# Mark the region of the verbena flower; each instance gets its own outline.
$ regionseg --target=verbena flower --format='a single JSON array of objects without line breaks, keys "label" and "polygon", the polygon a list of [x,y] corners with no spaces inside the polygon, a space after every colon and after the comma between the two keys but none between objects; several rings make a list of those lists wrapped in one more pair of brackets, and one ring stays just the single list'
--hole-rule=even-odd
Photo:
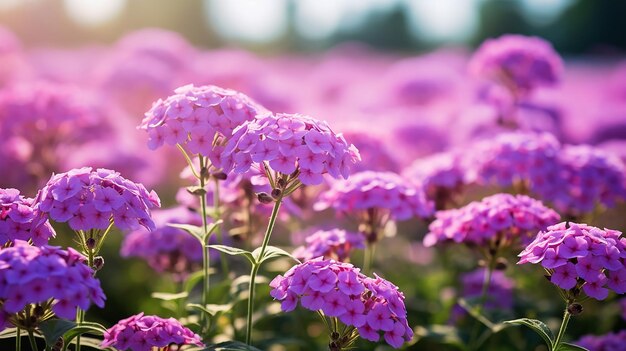
[{"label": "verbena flower", "polygon": [[[272,297],[282,302],[281,306],[283,311],[287,312],[295,309],[299,301],[302,307],[313,311],[320,310],[327,316],[336,317],[346,325],[357,330],[361,337],[374,342],[379,341],[381,331],[387,343],[395,348],[401,347],[403,343],[412,339],[413,331],[408,325],[406,308],[404,302],[404,296],[395,285],[380,277],[370,278],[360,273],[359,269],[347,263],[338,262],[331,259],[324,259],[320,257],[300,264],[293,267],[283,276],[276,276],[269,285],[273,288],[270,293]],[[341,345],[345,347],[350,345]]]},{"label": "verbena flower", "polygon": [[542,194],[552,191],[555,186],[554,181],[555,175],[559,174],[559,167],[557,163],[557,156],[560,151],[560,143],[549,133],[540,133],[514,132],[500,134],[494,138],[482,141],[474,145],[468,153],[467,163],[471,179],[475,178],[479,184],[495,184],[506,187],[516,185],[521,185],[535,193]]},{"label": "verbena flower", "polygon": [[246,96],[238,92],[213,86],[194,87],[192,84],[175,89],[175,93],[164,100],[158,100],[146,114],[139,128],[147,131],[149,136],[148,145],[150,149],[155,149],[165,144],[172,145],[178,144],[185,147],[189,152],[209,157],[214,165],[218,167],[222,166],[221,157],[224,143],[228,141],[234,129],[245,121],[250,120],[260,113],[268,113],[265,109]]},{"label": "verbena flower", "polygon": [[365,249],[365,239],[362,234],[349,232],[339,229],[332,229],[330,230],[319,230],[306,237],[306,244],[295,249],[293,253],[293,256],[303,261],[307,261],[321,256],[343,262],[349,259],[351,252],[356,249]]},{"label": "verbena flower", "polygon": [[298,114],[283,114],[271,115],[267,114],[243,124],[234,131],[233,136],[226,146],[222,156],[226,170],[232,170],[236,173],[246,173],[254,163],[263,167],[267,164],[270,169],[285,175],[290,175],[305,185],[315,185],[323,182],[322,175],[327,173],[336,178],[342,177],[347,178],[350,173],[350,167],[360,159],[358,151],[353,145],[347,143],[343,136],[332,131],[327,123],[310,117]]},{"label": "verbena flower", "polygon": [[582,289],[587,296],[600,300],[604,300],[611,289],[619,294],[626,293],[626,268],[623,263],[626,256],[626,239],[621,237],[621,232],[609,229],[601,229],[583,224],[561,222],[538,234],[534,241],[529,244],[519,255],[520,259],[518,264],[532,263],[541,265],[548,272],[547,276],[552,283],[564,290],[578,292]]},{"label": "verbena flower", "polygon": [[39,193],[36,198],[36,205],[38,209],[57,222],[68,222],[70,227],[75,230],[107,229],[113,220],[117,227],[123,230],[135,229],[140,225],[150,230],[155,229],[155,225],[150,215],[150,209],[160,207],[160,201],[158,196],[154,191],[148,192],[142,184],[133,182],[124,178],[117,172],[106,169],[93,170],[90,166],[53,175],[46,185]]},{"label": "verbena flower", "polygon": [[22,240],[26,241],[31,240],[34,245],[40,246],[46,244],[51,237],[55,236],[55,231],[44,216],[34,207],[34,200],[20,195],[19,191],[15,189],[4,189],[0,188],[0,246],[16,240]]},{"label": "verbena flower", "polygon": [[524,195],[513,195],[504,193],[486,197],[480,201],[475,201],[459,209],[440,211],[436,212],[436,220],[429,225],[429,232],[424,239],[424,246],[430,246],[447,242],[463,243],[469,245],[475,245],[482,248],[490,248],[497,249],[501,247],[519,243],[525,244],[531,241],[537,232],[560,220],[560,216],[553,210],[545,206],[539,201]]},{"label": "verbena flower", "polygon": [[623,162],[616,156],[593,147],[586,145],[572,146],[568,145],[562,148],[558,156],[558,164],[560,172],[558,174],[558,184],[564,184],[568,186],[556,186],[542,194],[544,198],[553,202],[556,208],[567,213],[577,215],[593,211],[598,204],[608,207],[613,207],[617,201],[623,201],[626,197],[626,169]]},{"label": "verbena flower", "polygon": [[473,75],[495,81],[520,94],[524,94],[538,87],[555,85],[560,79],[563,69],[563,64],[561,58],[549,42],[537,37],[530,37],[519,35],[504,35],[498,38],[486,40],[475,52],[469,63],[469,70]]},{"label": "verbena flower", "polygon": [[337,181],[331,184],[330,188],[321,194],[318,201],[313,208],[320,211],[332,207],[338,214],[356,217],[361,226],[360,231],[366,235],[369,242],[373,242],[377,240],[380,233],[389,220],[406,220],[414,217],[426,218],[432,215],[434,210],[433,203],[427,199],[422,188],[398,175],[390,172],[380,172],[364,171],[352,175],[349,179]]},{"label": "verbena flower", "polygon": [[455,203],[455,199],[462,192],[463,188],[469,181],[465,167],[462,163],[460,154],[449,152],[439,153],[423,158],[418,159],[403,171],[403,175],[407,178],[416,182],[422,186],[429,199],[435,202],[437,209],[444,209],[448,203]]},{"label": "verbena flower", "polygon": [[[496,270],[491,273],[491,277],[486,294],[485,303],[482,305],[485,310],[502,312],[509,311],[513,308],[513,295],[514,281],[506,276],[502,270]],[[460,295],[465,299],[476,301],[482,297],[483,287],[485,279],[486,268],[480,268],[461,275],[462,290]],[[466,315],[466,310],[457,304],[453,308],[451,314],[451,321],[454,322]]]},{"label": "verbena flower", "polygon": [[15,324],[21,324],[23,316],[15,315],[26,308],[31,304],[36,304],[41,309],[35,317],[41,320],[51,318],[50,309],[59,317],[67,319],[75,319],[77,306],[86,311],[92,303],[100,307],[104,306],[105,296],[100,286],[100,282],[94,278],[92,269],[87,266],[85,257],[71,248],[66,251],[54,246],[30,246],[26,241],[16,240],[13,246],[0,250],[0,315],[4,315],[4,322],[10,321]]},{"label": "verbena flower", "polygon": [[120,321],[105,332],[101,347],[114,347],[120,350],[145,351],[152,351],[153,347],[162,348],[171,345],[189,345],[204,346],[200,337],[184,326],[175,319],[171,318],[166,319],[156,316],[145,316],[143,312]]},{"label": "verbena flower", "polygon": [[[152,212],[152,217],[155,223],[156,229],[151,232],[141,228],[131,232],[125,236],[121,246],[120,252],[123,257],[140,257],[146,260],[152,269],[158,272],[169,272],[174,274],[176,279],[183,278],[195,267],[199,267],[202,262],[202,246],[198,239],[181,229],[169,226],[168,223],[180,223],[198,225],[202,223],[200,215],[183,207],[177,207],[169,209],[157,210]],[[219,255],[212,255],[216,259]]]},{"label": "verbena flower", "polygon": [[572,343],[574,344],[592,351],[619,351],[623,350],[626,343],[626,329],[621,331],[608,333],[604,335],[586,335],[581,338],[577,341]]}]

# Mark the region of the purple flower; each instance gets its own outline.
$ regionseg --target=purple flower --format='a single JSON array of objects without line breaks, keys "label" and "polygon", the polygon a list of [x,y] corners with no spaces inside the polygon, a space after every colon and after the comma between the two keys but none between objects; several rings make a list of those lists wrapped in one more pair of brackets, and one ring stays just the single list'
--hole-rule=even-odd
[{"label": "purple flower", "polygon": [[4,189],[0,188],[0,246],[16,240],[22,240],[26,241],[31,240],[34,245],[40,246],[46,244],[50,238],[56,235],[54,230],[45,217],[33,204],[33,199],[23,197],[17,189]]},{"label": "purple flower", "polygon": [[[320,184],[323,180],[322,175],[327,173],[336,178],[342,176],[346,179],[350,172],[350,167],[360,159],[358,151],[353,145],[349,145],[341,134],[335,134],[326,123],[307,116],[296,114],[280,114],[274,115],[269,114],[259,116],[253,120],[245,123],[235,130],[232,138],[225,147],[222,157],[231,166],[225,167],[225,171],[234,170],[235,173],[243,173],[248,171],[254,162],[263,170],[267,166],[280,174],[286,176],[293,174],[303,185],[311,185]],[[276,179],[281,176],[277,174]]]},{"label": "purple flower", "polygon": [[558,221],[560,217],[556,212],[545,206],[539,201],[524,195],[497,194],[485,198],[479,202],[473,202],[459,209],[440,211],[436,212],[436,220],[429,225],[429,232],[424,239],[424,246],[432,246],[436,244],[451,241],[458,243],[472,244],[486,246],[496,241],[503,245],[521,241],[522,244],[531,240],[537,232]]},{"label": "purple flower", "polygon": [[621,232],[608,229],[601,229],[583,224],[569,223],[569,226],[564,222],[552,226],[541,232],[537,236],[519,255],[520,259],[518,264],[531,263],[535,264],[539,263],[548,271],[550,281],[562,289],[569,290],[576,288],[584,290],[585,294],[598,300],[604,300],[608,295],[610,289],[619,294],[626,293],[626,267],[623,262],[626,257],[626,239],[621,238]]},{"label": "purple flower", "polygon": [[[105,297],[98,280],[93,277],[93,270],[87,266],[85,257],[71,248],[66,251],[56,247],[44,245],[40,247],[30,246],[27,242],[20,240],[14,240],[14,246],[0,250],[0,301],[2,301],[0,314],[15,314],[22,310],[29,304],[39,304],[43,306],[50,302],[53,313],[62,318],[71,319],[75,318],[77,306],[86,311],[92,302],[100,307],[104,306]],[[18,315],[15,320],[21,320]]]},{"label": "purple flower", "polygon": [[160,207],[160,200],[154,191],[148,192],[142,184],[133,182],[122,177],[119,173],[106,169],[93,170],[90,166],[58,174],[53,175],[46,185],[38,194],[35,201],[35,206],[43,213],[58,222],[69,222],[70,227],[75,230],[106,229],[112,220],[121,230],[135,229],[140,225],[150,230],[155,229],[155,225],[150,215],[150,208]]},{"label": "purple flower", "polygon": [[268,113],[265,109],[243,94],[234,91],[213,86],[194,87],[192,84],[175,89],[175,93],[164,100],[158,100],[146,114],[139,128],[147,131],[149,136],[148,145],[150,149],[156,149],[164,144],[185,146],[190,153],[208,156],[216,167],[220,168],[223,164],[220,160],[223,145],[229,140],[234,129],[245,121],[250,120],[259,114]]},{"label": "purple flower", "polygon": [[496,39],[488,39],[477,49],[469,64],[469,70],[475,76],[495,81],[511,90],[517,94],[525,94],[538,87],[555,85],[559,81],[563,66],[562,61],[549,42],[537,37],[530,37],[519,35],[504,35]]},{"label": "purple flower", "polygon": [[[202,246],[197,239],[183,230],[169,226],[170,223],[179,223],[201,225],[201,216],[195,212],[183,207],[177,207],[169,209],[156,210],[151,213],[157,229],[150,232],[144,228],[140,228],[131,232],[124,237],[120,251],[122,257],[140,257],[146,260],[152,269],[158,272],[169,272],[174,274],[174,278],[178,280],[184,279],[187,274],[192,271],[194,267],[200,267],[202,260]],[[210,259],[218,259],[219,255],[213,254]]]},{"label": "purple flower", "polygon": [[405,220],[415,217],[426,218],[433,214],[433,203],[427,200],[422,188],[394,173],[386,172],[379,172],[365,171],[354,174],[348,179],[334,182],[329,189],[321,194],[318,202],[314,205],[314,209],[319,211],[332,207],[339,214],[357,217],[361,223],[366,222],[373,228],[373,233],[366,233],[368,241],[375,241],[379,231],[383,228],[389,219],[396,220]]},{"label": "purple flower", "polygon": [[377,276],[369,278],[359,272],[353,265],[319,257],[294,266],[283,276],[277,276],[270,284],[271,289],[270,295],[283,302],[283,311],[290,311],[295,307],[299,298],[303,307],[310,310],[321,310],[326,316],[336,316],[349,327],[356,328],[362,337],[368,340],[379,341],[381,331],[385,333],[386,342],[398,349],[403,343],[412,339],[413,333],[406,320],[406,308],[404,304],[404,296],[395,285]]},{"label": "purple flower", "polygon": [[587,335],[578,340],[574,344],[592,351],[622,351],[626,342],[626,329],[621,331],[598,336],[594,335]]},{"label": "purple flower", "polygon": [[176,320],[172,318],[165,319],[157,316],[145,316],[143,312],[125,319],[121,320],[116,324],[105,332],[102,347],[114,347],[119,350],[150,351],[153,347],[162,348],[174,344],[179,346],[184,345],[191,345],[204,346],[200,337],[184,326]]},{"label": "purple flower", "polygon": [[306,245],[295,248],[293,256],[303,261],[309,260],[321,256],[334,259],[342,262],[348,260],[351,253],[354,249],[365,249],[365,239],[362,234],[348,232],[338,229],[320,230],[306,237]]},{"label": "purple flower", "polygon": [[396,159],[388,149],[383,141],[384,137],[373,134],[371,131],[349,131],[343,133],[346,139],[351,141],[359,151],[361,158],[361,162],[357,163],[353,168],[354,172],[368,171],[389,171],[396,172],[400,170],[399,162]]}]

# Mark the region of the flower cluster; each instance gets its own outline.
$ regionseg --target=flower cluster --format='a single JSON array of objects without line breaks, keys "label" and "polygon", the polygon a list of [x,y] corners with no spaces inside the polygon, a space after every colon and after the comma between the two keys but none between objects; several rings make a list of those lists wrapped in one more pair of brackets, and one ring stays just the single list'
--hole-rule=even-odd
[{"label": "flower cluster", "polygon": [[120,350],[145,351],[153,350],[153,347],[162,348],[173,344],[178,345],[191,345],[204,346],[200,337],[187,328],[183,326],[176,319],[170,318],[166,319],[156,316],[145,316],[142,312],[128,318],[121,320],[116,324],[105,332],[102,347],[114,347]]},{"label": "flower cluster", "polygon": [[248,97],[238,92],[213,86],[199,86],[188,85],[176,89],[174,94],[163,100],[158,100],[146,114],[139,128],[147,131],[149,136],[148,145],[150,149],[156,149],[164,144],[173,145],[177,144],[184,145],[190,153],[208,156],[218,168],[221,164],[220,159],[223,148],[222,144],[230,138],[234,129],[245,121],[251,120],[259,114],[267,112],[263,107],[254,102]]},{"label": "flower cluster", "polygon": [[18,240],[22,240],[26,241],[31,240],[34,245],[40,246],[46,244],[51,237],[55,236],[55,232],[47,220],[41,215],[37,209],[33,207],[33,199],[23,197],[17,189],[4,189],[0,188],[0,246],[4,245],[8,242]]},{"label": "flower cluster", "polygon": [[379,332],[384,332],[384,337],[387,343],[396,348],[400,347],[404,342],[412,340],[413,330],[408,326],[404,296],[397,287],[388,281],[377,276],[375,279],[367,277],[351,264],[338,262],[330,259],[317,258],[292,267],[284,276],[276,276],[269,285],[273,288],[269,294],[276,299],[282,301],[282,310],[287,312],[295,309],[299,300],[303,307],[312,311],[321,310],[326,316],[337,317],[344,323],[357,329],[361,337],[374,342],[379,340],[380,336]]},{"label": "flower cluster", "polygon": [[399,163],[391,153],[383,142],[384,138],[380,136],[374,135],[370,132],[353,131],[343,132],[345,138],[355,145],[355,146],[359,151],[361,157],[361,161],[353,167],[354,172],[369,170],[376,171],[391,171],[396,172],[400,168]]},{"label": "flower cluster", "polygon": [[436,244],[451,241],[473,245],[486,246],[496,245],[496,247],[505,246],[517,240],[526,243],[533,239],[537,232],[558,221],[560,217],[555,211],[545,206],[539,201],[524,195],[513,195],[503,193],[490,196],[479,201],[475,201],[459,209],[440,211],[436,213],[436,220],[429,225],[429,232],[424,239],[424,246],[432,246]]},{"label": "flower cluster", "polygon": [[342,177],[347,178],[350,173],[350,166],[360,160],[359,152],[353,145],[349,145],[341,134],[335,134],[330,128],[327,123],[310,117],[298,114],[277,114],[260,116],[253,120],[240,126],[234,131],[232,139],[228,142],[222,155],[225,164],[229,164],[224,170],[232,170],[236,173],[242,173],[247,172],[253,163],[259,164],[268,162],[271,169],[286,175],[290,175],[297,171],[297,177],[303,185],[315,185],[323,182],[323,174],[327,173],[336,178]]},{"label": "flower cluster", "polygon": [[354,249],[365,249],[365,239],[363,235],[358,233],[353,233],[338,229],[320,230],[306,237],[306,245],[296,248],[293,253],[293,256],[303,261],[307,261],[321,256],[343,262],[347,260]]},{"label": "flower cluster", "polygon": [[619,294],[626,293],[626,268],[623,262],[626,257],[626,240],[621,237],[621,232],[608,229],[601,229],[583,224],[569,223],[569,227],[563,222],[552,226],[538,234],[534,241],[527,246],[519,255],[520,259],[518,264],[529,263],[536,264],[540,263],[549,273],[549,278],[551,282],[562,289],[579,291],[581,287],[585,294],[598,300],[602,300],[607,297],[610,289]]},{"label": "flower cluster", "polygon": [[613,333],[609,333],[600,336],[590,335],[583,336],[582,338],[572,344],[594,351],[619,351],[623,350],[626,343],[626,329],[618,332]]},{"label": "flower cluster", "polygon": [[549,42],[537,37],[530,37],[519,35],[505,35],[498,38],[485,41],[477,50],[469,63],[469,70],[473,75],[493,80],[518,93],[526,93],[538,87],[555,85],[559,81],[563,66],[562,61]]},{"label": "flower cluster", "polygon": [[425,218],[431,216],[434,210],[432,202],[428,200],[422,188],[398,175],[390,172],[381,172],[366,171],[353,174],[348,180],[334,182],[329,190],[323,192],[314,207],[317,210],[323,210],[331,207],[340,213],[348,214],[371,209],[385,210],[392,219],[399,220],[405,220],[415,217]]},{"label": "flower cluster", "polygon": [[560,172],[556,160],[561,146],[553,135],[546,133],[539,134],[520,132],[501,134],[492,139],[477,143],[470,152],[471,157],[468,161],[468,168],[471,172],[470,178],[476,178],[478,183],[485,184],[494,183],[501,186],[509,186],[524,183],[532,191],[539,194],[548,193],[554,189],[554,185],[551,179]]},{"label": "flower cluster", "polygon": [[562,148],[558,156],[558,163],[560,170],[558,184],[567,184],[567,186],[553,187],[554,191],[544,195],[546,199],[553,201],[557,209],[575,214],[591,212],[598,203],[612,208],[616,201],[626,199],[626,170],[622,161],[613,155],[587,145],[567,146]]},{"label": "flower cluster", "polygon": [[57,222],[69,222],[70,227],[75,230],[105,229],[109,227],[112,219],[117,227],[123,230],[135,229],[140,225],[150,230],[154,229],[155,225],[150,215],[150,208],[160,207],[160,200],[154,191],[148,192],[142,184],[133,182],[124,178],[117,172],[106,169],[93,170],[90,166],[53,175],[46,185],[37,195],[36,202],[38,209]]},{"label": "flower cluster", "polygon": [[168,209],[156,210],[151,213],[156,226],[155,231],[149,232],[142,228],[135,230],[125,236],[121,246],[120,252],[123,257],[140,257],[146,260],[153,269],[158,272],[171,272],[177,275],[183,275],[191,271],[192,266],[202,263],[202,246],[197,239],[183,230],[169,226],[168,223],[201,224],[201,216],[194,212],[182,207]]},{"label": "flower cluster", "polygon": [[[513,305],[513,295],[514,281],[506,276],[502,270],[496,270],[491,273],[490,279],[484,305],[485,309],[493,311],[507,311],[512,309]],[[466,273],[461,276],[462,287],[461,296],[466,299],[471,300],[481,299],[483,287],[485,280],[486,268],[479,268],[479,269]],[[451,313],[451,320],[454,321],[465,315],[465,311],[460,305],[455,305]]]},{"label": "flower cluster", "polygon": [[93,270],[86,265],[84,256],[71,248],[66,251],[57,247],[47,246],[37,247],[31,246],[26,242],[16,239],[14,246],[0,250],[0,314],[4,323],[9,315],[17,313],[32,303],[45,303],[52,299],[52,311],[59,317],[69,319],[75,318],[77,306],[86,311],[92,303],[103,308],[105,297],[98,280],[93,277]]},{"label": "flower cluster", "polygon": [[460,193],[464,185],[468,184],[465,167],[461,162],[460,154],[445,152],[439,153],[414,161],[403,173],[405,177],[416,182],[422,186],[426,193],[429,199],[434,201],[437,209],[443,209],[446,203],[452,201],[457,194]]}]

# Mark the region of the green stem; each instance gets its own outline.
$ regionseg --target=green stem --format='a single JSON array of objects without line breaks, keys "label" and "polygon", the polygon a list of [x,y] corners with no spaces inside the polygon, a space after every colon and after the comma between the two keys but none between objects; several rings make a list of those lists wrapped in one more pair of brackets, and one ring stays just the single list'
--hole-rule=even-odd
[{"label": "green stem", "polygon": [[366,246],[364,254],[363,274],[369,275],[371,272],[373,268],[374,260],[375,249],[375,245],[374,243],[370,243]]},{"label": "green stem", "polygon": [[[489,261],[488,265],[485,272],[479,304],[476,307],[476,311],[478,315],[482,315],[482,312],[487,299],[489,286],[490,286],[492,276],[496,261],[495,256],[492,256]],[[469,345],[470,345],[470,350],[475,350],[480,344],[476,345],[476,339],[478,336],[479,329],[481,322],[477,319],[471,333]],[[481,343],[485,341],[483,339]]]},{"label": "green stem", "polygon": [[31,347],[31,348],[33,351],[37,351],[38,349],[36,341],[32,330],[28,330],[28,335]]},{"label": "green stem", "polygon": [[21,351],[21,330],[18,326],[17,328],[16,333],[16,351]]},{"label": "green stem", "polygon": [[[205,306],[208,304],[208,296],[210,285],[209,280],[210,258],[209,247],[208,249],[209,241],[207,216],[206,193],[200,197],[201,207],[202,223],[204,232],[203,239],[203,271],[204,279],[202,293],[202,305]],[[205,313],[201,313],[200,323],[203,331],[205,331],[206,325],[206,319],[207,317]],[[205,161],[203,156],[199,154],[200,171],[201,175],[203,174],[203,170],[205,166]],[[205,178],[201,176],[199,178],[201,188],[205,189]]]},{"label": "green stem", "polygon": [[[252,339],[251,340],[252,324],[252,317],[254,306],[255,280],[261,265],[260,263],[255,263],[252,267],[250,279],[248,300],[247,313],[246,338],[246,344],[251,345]],[[283,197],[279,197],[276,201],[273,208],[265,235],[262,244],[260,253],[257,260],[261,261],[264,255],[270,239],[278,214]]]},{"label": "green stem", "polygon": [[561,325],[558,333],[552,348],[551,351],[557,351],[559,348],[568,325],[571,315],[568,311],[566,307]]},{"label": "green stem", "polygon": [[[77,307],[77,312],[76,321],[77,325],[80,325],[84,320],[84,311],[79,307]],[[81,340],[80,333],[76,338],[76,347],[75,349],[76,351],[80,351],[81,347]]]},{"label": "green stem", "polygon": [[[219,181],[218,179],[215,179],[214,184],[213,200],[214,212],[213,216],[215,221],[219,220],[221,215],[220,212]],[[220,251],[220,260],[222,269],[222,273],[224,277],[228,277],[229,269],[226,254]],[[218,225],[215,230],[216,232],[219,244],[224,245],[221,227],[222,226]]]}]

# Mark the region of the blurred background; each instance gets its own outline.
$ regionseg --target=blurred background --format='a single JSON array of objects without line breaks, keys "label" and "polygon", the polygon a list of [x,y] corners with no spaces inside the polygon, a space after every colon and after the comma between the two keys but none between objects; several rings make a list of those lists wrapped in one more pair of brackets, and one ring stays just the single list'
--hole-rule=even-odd
[{"label": "blurred background", "polygon": [[70,47],[94,42],[111,43],[128,32],[145,27],[160,27],[178,32],[195,45],[207,48],[223,46],[239,46],[263,52],[308,51],[323,50],[345,41],[358,41],[379,49],[409,51],[423,50],[444,45],[464,45],[475,46],[486,38],[498,36],[504,33],[515,33],[540,36],[552,42],[556,49],[563,54],[590,54],[614,55],[626,50],[626,23],[623,19],[626,12],[626,3],[620,1],[565,0],[325,0],[197,0],[181,1],[157,0],[0,0],[0,22],[15,32],[26,45],[44,45]]}]

